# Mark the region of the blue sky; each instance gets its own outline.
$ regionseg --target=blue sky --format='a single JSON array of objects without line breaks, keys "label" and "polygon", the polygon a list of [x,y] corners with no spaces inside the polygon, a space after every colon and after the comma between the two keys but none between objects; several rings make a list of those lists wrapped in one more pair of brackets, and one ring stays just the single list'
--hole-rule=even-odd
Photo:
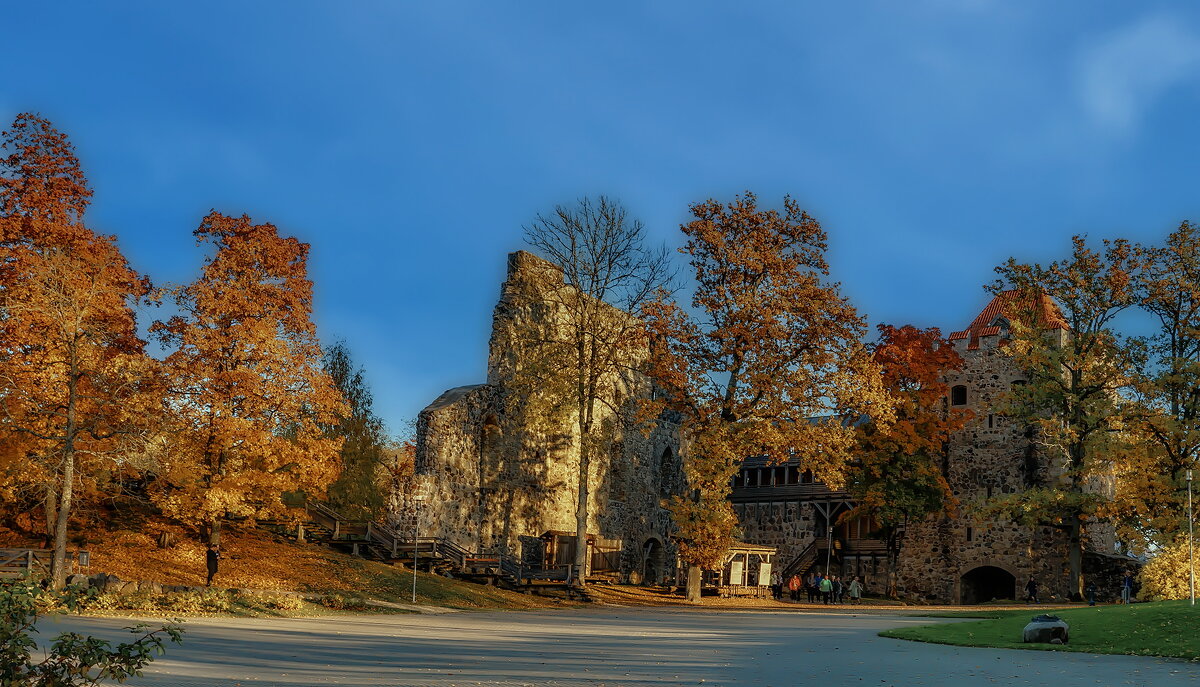
[{"label": "blue sky", "polygon": [[4,9],[6,72],[0,83],[0,121],[26,110],[42,112],[73,138],[96,192],[90,222],[115,235],[136,267],[161,283],[191,280],[203,259],[190,234],[208,209],[251,214],[311,243],[317,321],[324,339],[345,338],[373,383],[378,409],[396,432],[445,388],[484,380],[490,320],[508,252],[522,247],[521,227],[538,212],[585,194],[607,193],[622,200],[658,240],[675,246],[689,203],[753,189],[766,204],[790,192],[829,231],[833,276],[871,321],[958,329],[987,302],[981,287],[1007,256],[1047,261],[1063,253],[1073,232],[1155,241],[1183,219],[1200,219],[1198,92],[1200,85],[1200,15],[1184,3],[953,1],[835,3],[571,2],[289,2],[20,3]]}]

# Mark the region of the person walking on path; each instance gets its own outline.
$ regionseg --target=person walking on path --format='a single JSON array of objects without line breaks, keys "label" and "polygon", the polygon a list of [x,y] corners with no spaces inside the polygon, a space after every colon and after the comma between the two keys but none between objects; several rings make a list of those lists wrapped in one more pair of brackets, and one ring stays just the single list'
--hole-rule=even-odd
[{"label": "person walking on path", "polygon": [[1026,585],[1027,598],[1027,602],[1035,604],[1039,603],[1038,598],[1038,584],[1032,575]]},{"label": "person walking on path", "polygon": [[206,552],[206,560],[207,574],[206,587],[210,587],[214,578],[218,571],[218,562],[220,558],[218,547],[210,543]]},{"label": "person walking on path", "polygon": [[856,605],[859,604],[862,594],[863,588],[858,576],[854,576],[850,582],[848,587],[848,591],[852,604]]},{"label": "person walking on path", "polygon": [[1126,570],[1122,581],[1121,592],[1121,600],[1123,604],[1130,604],[1133,596],[1133,578],[1131,570]]},{"label": "person walking on path", "polygon": [[789,579],[788,586],[790,592],[789,597],[794,602],[799,602],[799,589],[802,583],[798,574],[795,574]]},{"label": "person walking on path", "polygon": [[830,578],[827,577],[820,580],[820,590],[823,604],[830,604],[833,588],[832,582]]}]

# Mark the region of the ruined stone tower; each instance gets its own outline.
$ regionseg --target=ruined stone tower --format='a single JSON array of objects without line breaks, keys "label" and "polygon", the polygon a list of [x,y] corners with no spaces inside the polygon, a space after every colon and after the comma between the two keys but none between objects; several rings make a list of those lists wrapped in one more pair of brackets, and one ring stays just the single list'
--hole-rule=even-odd
[{"label": "ruined stone tower", "polygon": [[[418,415],[416,470],[429,489],[423,529],[430,536],[445,538],[470,551],[516,554],[532,564],[573,563],[579,439],[574,423],[566,414],[554,428],[528,417],[524,398],[540,393],[538,388],[516,388],[515,372],[537,355],[526,335],[530,324],[550,328],[571,326],[560,314],[549,311],[538,290],[568,288],[557,266],[522,250],[509,255],[507,278],[494,313],[486,384],[449,389]],[[607,573],[623,579],[661,580],[674,568],[674,546],[670,539],[670,520],[665,507],[668,497],[681,487],[677,424],[664,419],[648,428],[633,423],[636,399],[649,393],[649,380],[632,372],[605,406],[616,408],[602,418],[614,438],[609,450],[591,459],[588,534],[594,548],[591,557],[593,573]],[[628,360],[628,368],[636,369],[640,360]],[[613,317],[630,316],[612,307]]]}]

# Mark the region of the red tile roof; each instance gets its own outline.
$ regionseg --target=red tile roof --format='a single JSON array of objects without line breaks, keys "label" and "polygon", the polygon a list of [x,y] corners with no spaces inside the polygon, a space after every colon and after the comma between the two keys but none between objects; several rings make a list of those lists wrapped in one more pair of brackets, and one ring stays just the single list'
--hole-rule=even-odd
[{"label": "red tile roof", "polygon": [[1034,310],[1034,317],[1042,323],[1045,329],[1064,329],[1069,327],[1057,306],[1047,294],[1037,294],[1037,305],[1031,308],[1030,297],[1019,290],[1008,290],[997,294],[992,300],[966,329],[949,334],[949,340],[968,339],[968,350],[978,349],[980,337],[1000,335],[1001,327],[993,324],[999,316],[1011,319],[1027,315],[1030,310]]}]

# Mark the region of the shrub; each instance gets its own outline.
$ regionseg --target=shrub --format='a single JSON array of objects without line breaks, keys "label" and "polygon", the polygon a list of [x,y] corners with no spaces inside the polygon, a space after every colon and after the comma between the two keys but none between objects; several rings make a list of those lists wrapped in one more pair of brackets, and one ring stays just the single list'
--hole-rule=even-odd
[{"label": "shrub", "polygon": [[360,599],[339,594],[331,594],[320,597],[317,601],[320,605],[333,610],[366,610],[371,608]]},{"label": "shrub", "polygon": [[271,610],[296,611],[302,610],[305,606],[304,600],[297,597],[285,595],[266,595],[255,598],[245,599],[246,603],[259,606]]},{"label": "shrub", "polygon": [[[1138,596],[1144,600],[1172,600],[1189,598],[1189,552],[1187,538],[1181,537],[1171,544],[1162,548],[1142,569],[1139,575],[1140,589]],[[1200,558],[1200,542],[1197,542],[1195,554]],[[1200,579],[1200,564],[1195,571]]]},{"label": "shrub", "polygon": [[164,642],[181,643],[183,631],[177,624],[166,624],[153,631],[143,624],[128,628],[134,635],[133,641],[114,645],[107,641],[71,632],[60,634],[51,642],[46,657],[36,662],[31,655],[37,644],[32,635],[37,633],[36,624],[48,603],[74,611],[85,597],[79,590],[70,588],[61,592],[47,592],[37,585],[27,581],[0,583],[0,685],[7,687],[71,687],[100,684],[105,681],[125,682],[130,676],[140,676],[143,668],[164,652]]}]

